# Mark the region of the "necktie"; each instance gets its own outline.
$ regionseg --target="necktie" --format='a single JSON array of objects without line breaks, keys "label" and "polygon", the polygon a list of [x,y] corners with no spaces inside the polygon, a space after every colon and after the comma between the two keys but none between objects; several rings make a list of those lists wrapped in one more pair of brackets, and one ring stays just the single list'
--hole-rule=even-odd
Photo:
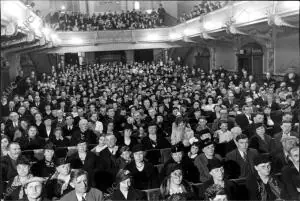
[{"label": "necktie", "polygon": [[82,196],[82,201],[86,201],[87,200],[83,197],[85,196]]},{"label": "necktie", "polygon": [[246,162],[247,160],[247,153],[245,152],[243,152],[243,157]]}]

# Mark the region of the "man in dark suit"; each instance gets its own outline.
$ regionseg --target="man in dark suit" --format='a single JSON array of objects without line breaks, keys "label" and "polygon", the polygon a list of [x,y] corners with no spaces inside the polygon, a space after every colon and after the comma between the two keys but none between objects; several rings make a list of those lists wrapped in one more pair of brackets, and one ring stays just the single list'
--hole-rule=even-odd
[{"label": "man in dark suit", "polygon": [[13,142],[8,145],[8,155],[1,157],[1,165],[0,163],[2,176],[1,180],[3,181],[7,181],[17,175],[16,164],[16,162],[18,158],[21,154],[21,148],[18,142]]},{"label": "man in dark suit", "polygon": [[226,154],[226,162],[228,171],[230,178],[230,179],[239,178],[244,178],[246,177],[254,171],[253,158],[258,155],[258,154],[257,150],[249,148],[248,147],[248,138],[245,134],[241,134],[237,136],[235,140],[237,147],[236,149]]},{"label": "man in dark suit", "polygon": [[224,100],[224,103],[223,104],[230,110],[232,109],[234,105],[239,105],[239,101],[236,99],[235,98],[233,93],[229,93],[228,96],[228,98]]},{"label": "man in dark suit", "polygon": [[96,155],[92,152],[88,151],[86,141],[82,140],[79,140],[77,144],[77,152],[68,157],[67,160],[69,162],[72,169],[82,169],[88,172],[89,174],[89,182],[91,182],[90,184],[94,186],[95,182],[94,180],[93,182],[94,176],[94,175],[99,166]]},{"label": "man in dark suit", "polygon": [[282,173],[282,180],[285,187],[286,193],[285,192],[286,198],[284,199],[289,200],[299,200],[300,193],[298,189],[299,189],[300,182],[299,165],[299,145],[297,146],[292,147],[289,152],[289,158],[290,156],[291,163],[283,168]]},{"label": "man in dark suit", "polygon": [[71,113],[70,113],[66,115],[65,126],[61,129],[63,129],[63,135],[69,139],[72,139],[70,138],[74,135],[72,134],[78,129],[74,126],[73,122],[74,124],[74,120],[73,117]]},{"label": "man in dark suit", "polygon": [[103,193],[99,190],[95,188],[90,187],[88,179],[88,172],[84,170],[78,169],[80,170],[74,170],[71,174],[70,182],[74,185],[74,190],[68,193],[60,199],[62,201],[102,201],[104,200]]},{"label": "man in dark suit", "polygon": [[45,109],[44,111],[45,107],[45,104],[41,101],[40,96],[35,96],[34,101],[32,105],[32,107],[34,107],[38,108],[38,110],[42,113],[44,113]]},{"label": "man in dark suit", "polygon": [[272,157],[272,163],[274,164],[273,168],[273,172],[278,173],[280,173],[281,172],[283,167],[287,165],[291,162],[289,158],[289,153],[290,149],[297,145],[298,142],[299,144],[299,140],[297,137],[293,136],[285,136],[280,140],[282,148],[278,150],[274,150],[274,147],[271,152],[272,152],[273,159]]},{"label": "man in dark suit", "polygon": [[79,122],[79,128],[75,131],[74,132],[71,138],[71,142],[69,143],[73,146],[78,144],[77,143],[81,140],[83,140],[85,141],[89,144],[96,144],[96,136],[92,131],[88,129],[88,121],[85,119],[81,119]]},{"label": "man in dark suit", "polygon": [[12,142],[14,137],[14,132],[19,128],[20,128],[21,125],[19,119],[19,114],[15,112],[11,112],[9,115],[9,120],[7,120],[5,130],[5,134],[9,137]]},{"label": "man in dark suit", "polygon": [[284,121],[283,123],[282,121],[281,127],[282,131],[281,132],[274,135],[274,147],[272,147],[272,152],[279,152],[283,149],[281,141],[283,137],[290,136],[294,136],[299,139],[299,133],[292,131],[292,123],[288,121]]},{"label": "man in dark suit", "polygon": [[264,114],[259,112],[253,115],[253,123],[248,125],[247,132],[244,134],[247,134],[250,139],[255,133],[256,135],[256,127],[255,125],[259,123],[264,123]]},{"label": "man in dark suit", "polygon": [[116,145],[117,139],[113,134],[108,134],[105,136],[106,144],[107,142],[107,147],[103,150],[100,153],[98,157],[99,163],[102,165],[99,167],[99,171],[95,174],[97,178],[101,178],[102,181],[98,183],[96,180],[96,182],[97,188],[106,191],[109,186],[110,188],[115,179],[115,175],[116,175],[118,170],[116,161],[119,156],[119,147]]},{"label": "man in dark suit", "polygon": [[247,130],[248,126],[253,123],[251,115],[251,107],[246,105],[244,105],[243,108],[243,112],[242,114],[238,114],[235,119],[236,119],[236,123],[240,126],[243,132]]}]

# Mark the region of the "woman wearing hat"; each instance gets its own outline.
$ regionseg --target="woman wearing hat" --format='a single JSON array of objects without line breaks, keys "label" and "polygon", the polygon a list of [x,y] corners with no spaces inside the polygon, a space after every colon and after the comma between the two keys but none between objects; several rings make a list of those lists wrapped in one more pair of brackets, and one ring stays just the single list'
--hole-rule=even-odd
[{"label": "woman wearing hat", "polygon": [[262,201],[277,200],[281,200],[283,196],[283,190],[281,182],[274,176],[271,173],[271,163],[269,155],[258,155],[253,159],[254,165],[254,167],[256,171],[248,176],[246,182],[246,188],[247,186],[249,200],[258,200]]},{"label": "woman wearing hat", "polygon": [[70,185],[70,177],[71,171],[69,162],[67,162],[65,158],[57,158],[55,161],[56,171],[50,178],[47,182],[46,185],[46,193],[48,198],[51,199],[58,199],[64,195],[65,194],[69,192],[73,189]]},{"label": "woman wearing hat", "polygon": [[146,194],[143,192],[139,190],[133,188],[131,182],[131,176],[130,171],[121,169],[117,174],[116,177],[116,181],[117,187],[113,192],[111,196],[110,200],[114,201],[123,200],[146,200]]},{"label": "woman wearing hat", "polygon": [[272,137],[266,134],[266,128],[263,123],[258,123],[256,124],[255,125],[255,133],[249,140],[249,147],[255,149],[260,153],[269,153],[272,151],[271,149],[274,143]]},{"label": "woman wearing hat", "polygon": [[136,145],[138,142],[136,138],[132,136],[133,128],[134,127],[130,124],[126,124],[124,129],[124,133],[123,137],[120,137],[117,141],[119,146],[128,146],[131,150],[132,148],[132,147]]},{"label": "woman wearing hat", "polygon": [[177,164],[172,164],[172,166],[167,173],[167,177],[165,177],[160,186],[161,198],[166,201],[185,200],[195,200],[196,198],[192,188],[188,182],[183,179],[183,174],[181,165]]},{"label": "woman wearing hat", "polygon": [[224,167],[222,162],[218,159],[212,159],[208,165],[207,166],[210,176],[211,174],[211,179],[210,179],[203,184],[203,189],[207,190],[206,189],[215,184],[216,185],[220,185],[224,190],[229,200],[239,200],[240,196],[236,194],[239,192],[238,191],[238,187],[236,183],[230,180],[225,179],[224,176]]},{"label": "woman wearing hat", "polygon": [[134,189],[135,188],[142,190],[156,188],[159,186],[159,182],[158,175],[157,171],[152,164],[144,160],[145,151],[143,145],[141,144],[137,144],[132,148],[132,152],[135,159],[124,168],[130,171],[132,175]]},{"label": "woman wearing hat", "polygon": [[18,175],[11,179],[8,184],[5,193],[4,200],[17,200],[22,199],[25,197],[24,190],[24,186],[28,179],[32,178],[33,176],[30,172],[30,162],[27,158],[23,157],[19,157],[16,162],[16,167]]},{"label": "woman wearing hat", "polygon": [[220,156],[217,154],[215,154],[215,147],[214,142],[210,139],[206,139],[202,141],[201,145],[202,153],[195,158],[194,163],[194,164],[197,168],[200,176],[199,178],[200,182],[204,182],[210,179],[211,177],[211,176],[207,167],[211,160],[218,158],[217,159],[221,160],[221,156]]},{"label": "woman wearing hat", "polygon": [[49,177],[55,173],[54,154],[54,145],[51,143],[47,143],[44,148],[44,158],[36,163],[32,166],[32,172],[35,176],[44,177]]},{"label": "woman wearing hat", "polygon": [[189,157],[184,154],[184,147],[181,142],[177,144],[172,146],[171,149],[171,158],[167,161],[164,164],[163,168],[161,169],[160,176],[161,182],[168,174],[166,173],[168,173],[174,164],[178,164],[182,166],[183,175],[186,180],[191,182],[195,182],[195,183],[199,181],[198,178],[199,178],[197,169],[193,163],[189,158]]},{"label": "woman wearing hat", "polygon": [[188,156],[192,163],[193,161],[194,163],[195,158],[199,155],[200,149],[200,143],[199,139],[198,139],[194,137],[190,139],[190,143],[191,145],[189,153],[188,151]]}]

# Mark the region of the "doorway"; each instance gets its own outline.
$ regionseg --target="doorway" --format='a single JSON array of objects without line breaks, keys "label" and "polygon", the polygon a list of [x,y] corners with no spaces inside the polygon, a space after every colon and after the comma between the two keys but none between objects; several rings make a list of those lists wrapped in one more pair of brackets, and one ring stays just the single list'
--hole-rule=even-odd
[{"label": "doorway", "polygon": [[210,53],[208,48],[200,48],[197,52],[195,56],[195,64],[196,68],[198,68],[203,69],[205,73],[208,73],[210,69]]},{"label": "doorway", "polygon": [[240,74],[243,68],[249,72],[247,73],[259,77],[257,76],[261,76],[263,73],[263,50],[261,46],[259,44],[255,43],[248,43],[241,48],[239,54],[237,54],[238,60],[238,70]]},{"label": "doorway", "polygon": [[138,50],[135,50],[134,53],[134,61],[139,62],[151,63],[153,60],[154,59],[153,54],[153,49],[142,49]]}]

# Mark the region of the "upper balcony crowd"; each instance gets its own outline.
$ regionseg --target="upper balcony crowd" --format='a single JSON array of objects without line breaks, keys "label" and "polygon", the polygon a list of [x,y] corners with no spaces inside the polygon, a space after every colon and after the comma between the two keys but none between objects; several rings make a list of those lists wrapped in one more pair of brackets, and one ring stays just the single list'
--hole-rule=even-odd
[{"label": "upper balcony crowd", "polygon": [[[45,16],[41,16],[40,11],[35,9],[34,2],[30,6],[35,12],[39,16],[43,18],[45,23],[49,24],[54,30],[61,31],[86,31],[109,30],[123,30],[144,29],[155,28],[167,26],[169,25],[165,23],[166,16],[166,12],[161,3],[157,10],[152,10],[148,12],[134,9],[130,11],[122,11],[121,13],[113,12],[109,12],[94,14],[96,13],[91,14],[75,12],[65,11],[59,11],[51,12]],[[197,5],[195,5],[193,9],[188,13],[183,13],[177,20],[178,23],[182,23],[193,18],[203,15],[221,8],[227,5],[228,1],[202,1]]]}]

